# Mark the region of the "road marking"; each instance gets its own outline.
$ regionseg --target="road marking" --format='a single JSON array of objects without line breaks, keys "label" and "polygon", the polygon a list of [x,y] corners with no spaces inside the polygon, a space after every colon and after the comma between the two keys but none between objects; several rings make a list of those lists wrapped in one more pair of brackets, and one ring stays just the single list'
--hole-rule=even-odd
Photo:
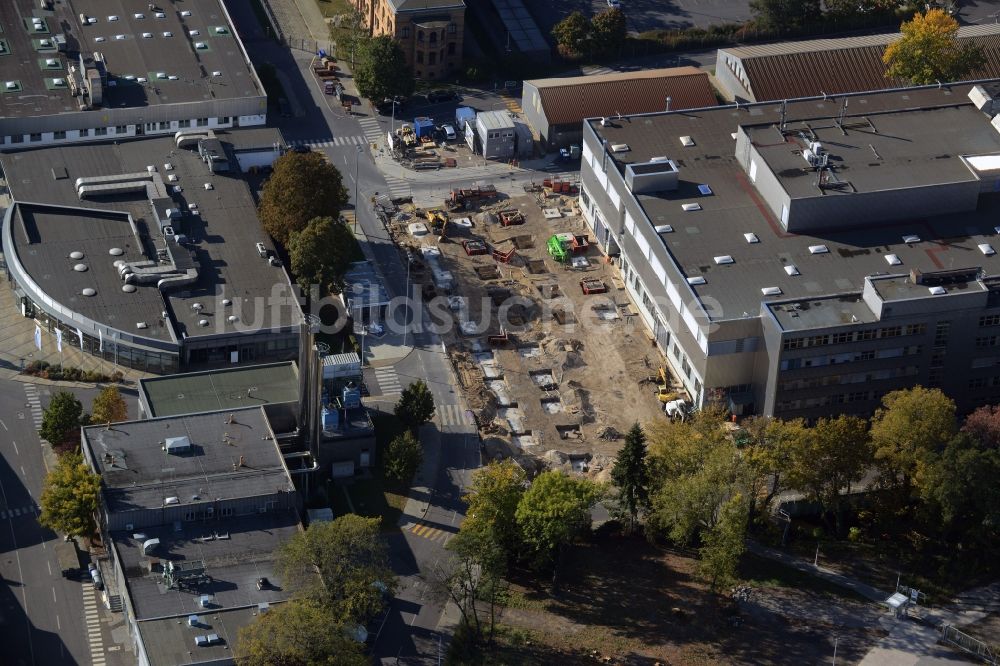
[{"label": "road marking", "polygon": [[438,542],[445,546],[454,534],[437,528],[425,523],[421,522],[419,523],[408,523],[402,528],[409,531],[416,536],[428,540]]},{"label": "road marking", "polygon": [[2,426],[5,431],[7,431],[9,430],[5,423],[4,423],[2,419],[0,419],[0,426]]},{"label": "road marking", "polygon": [[60,630],[61,630],[61,624],[60,619],[58,614],[56,614],[57,629]]},{"label": "road marking", "polygon": [[11,440],[14,448],[15,450],[16,455],[19,455],[19,451],[17,447],[16,442],[13,440]]},{"label": "road marking", "polygon": [[54,587],[52,589],[52,595],[54,604],[57,603],[56,591]]},{"label": "road marking", "polygon": [[[21,589],[23,610],[31,663],[35,664],[35,658],[31,630],[29,606],[25,586],[21,585]],[[8,524],[11,536],[11,542],[14,552],[18,570],[19,580],[24,581],[23,571],[20,560],[19,551],[12,522]],[[7,499],[5,490],[0,483],[0,498],[6,506],[7,504]]]},{"label": "road marking", "polygon": [[394,368],[390,367],[381,367],[375,369],[374,373],[379,386],[380,391],[382,395],[387,395],[400,394],[403,388],[400,383],[398,376]]},{"label": "road marking", "polygon": [[474,421],[470,413],[459,405],[455,404],[445,404],[437,406],[436,414],[442,427],[450,425],[457,426],[463,426],[472,425]]},{"label": "road marking", "polygon": [[47,561],[46,563],[47,565],[49,576],[52,576],[52,573],[51,562]]},{"label": "road marking", "polygon": [[22,476],[26,476],[26,473],[23,467],[24,466],[20,466],[21,471],[22,475]]}]

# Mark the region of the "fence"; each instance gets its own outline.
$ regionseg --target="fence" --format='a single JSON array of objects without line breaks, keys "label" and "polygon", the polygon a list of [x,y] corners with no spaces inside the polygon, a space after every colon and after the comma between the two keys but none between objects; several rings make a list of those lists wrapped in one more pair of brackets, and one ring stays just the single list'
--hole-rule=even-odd
[{"label": "fence", "polygon": [[969,654],[974,655],[988,664],[998,665],[997,655],[991,646],[986,643],[960,631],[952,625],[945,625],[941,628],[942,634],[942,639],[949,644],[956,647]]}]

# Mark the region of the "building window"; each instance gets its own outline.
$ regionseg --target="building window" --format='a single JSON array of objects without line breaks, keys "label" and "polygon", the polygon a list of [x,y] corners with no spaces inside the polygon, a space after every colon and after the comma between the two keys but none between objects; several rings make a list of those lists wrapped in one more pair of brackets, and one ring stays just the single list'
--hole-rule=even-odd
[{"label": "building window", "polygon": [[208,118],[199,118],[195,120],[198,127],[203,127],[208,125]]},{"label": "building window", "polygon": [[424,35],[423,31],[418,31],[417,34],[417,41],[419,42],[423,42],[424,40]]},{"label": "building window", "polygon": [[876,329],[871,329],[869,330],[863,330],[858,332],[858,340],[861,341],[873,340],[876,336]]},{"label": "building window", "polygon": [[448,44],[447,51],[448,55],[455,55],[456,51],[456,45],[453,41]]},{"label": "building window", "polygon": [[783,342],[783,350],[790,350],[799,349],[803,347],[803,338],[795,338],[793,339],[785,339]]},{"label": "building window", "polygon": [[220,511],[221,517],[226,518],[233,516],[234,511],[232,507],[223,507]]},{"label": "building window", "polygon": [[108,128],[106,127],[97,127],[99,128],[95,128],[95,135],[98,136],[106,136],[108,133]]},{"label": "building window", "polygon": [[219,119],[219,123],[224,124],[228,124],[232,121],[230,117],[220,117]]},{"label": "building window", "polygon": [[170,128],[170,122],[168,121],[163,121],[159,122],[159,129],[162,130],[169,130]]},{"label": "building window", "polygon": [[435,52],[429,52],[428,55],[428,64],[431,65],[435,65],[437,61],[437,53]]},{"label": "building window", "polygon": [[178,127],[181,128],[190,128],[192,122],[188,119],[178,120]]},{"label": "building window", "polygon": [[406,39],[410,37],[410,29],[407,25],[401,29],[400,33],[400,37],[404,39]]},{"label": "building window", "polygon": [[456,34],[457,32],[457,25],[454,23],[450,23],[447,29],[449,34]]},{"label": "building window", "polygon": [[893,326],[889,327],[883,328],[879,330],[879,338],[884,338],[897,337],[902,334],[902,326]]},{"label": "building window", "polygon": [[906,326],[905,333],[907,335],[923,335],[926,330],[926,325],[922,323],[918,324],[911,324]]},{"label": "building window", "polygon": [[12,135],[10,138],[10,142],[13,143],[22,143],[23,141],[23,135]]},{"label": "building window", "polygon": [[32,142],[39,142],[43,139],[41,133],[31,133],[29,139]]},{"label": "building window", "polygon": [[833,335],[832,344],[843,344],[848,343],[853,341],[853,332],[847,332],[845,333],[837,333]]},{"label": "building window", "polygon": [[994,326],[1000,325],[1000,314],[993,314],[991,315],[987,315],[980,317],[979,322],[979,326],[983,327]]},{"label": "building window", "polygon": [[424,56],[423,52],[417,50],[416,55],[416,62],[419,64],[423,64],[424,60]]},{"label": "building window", "polygon": [[119,125],[121,126],[116,126],[115,130],[117,135],[118,134],[123,135],[128,133],[128,127],[125,125]]},{"label": "building window", "polygon": [[64,131],[55,131],[53,135],[54,140],[62,140],[66,139],[66,132]]},{"label": "building window", "polygon": [[947,344],[950,330],[950,322],[946,321],[938,322],[935,329],[934,346],[943,346]]},{"label": "building window", "polygon": [[194,510],[185,510],[183,517],[183,521],[191,521],[195,520],[196,515]]},{"label": "building window", "polygon": [[429,36],[429,43],[432,45],[436,45],[438,38],[438,36],[436,32],[431,32]]}]

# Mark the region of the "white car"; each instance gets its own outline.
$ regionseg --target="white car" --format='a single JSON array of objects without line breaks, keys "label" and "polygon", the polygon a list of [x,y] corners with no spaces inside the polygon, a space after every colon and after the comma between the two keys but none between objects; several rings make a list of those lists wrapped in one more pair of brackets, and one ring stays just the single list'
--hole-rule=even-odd
[{"label": "white car", "polygon": [[455,140],[457,135],[455,130],[453,126],[449,124],[444,124],[441,129],[444,133],[446,140],[451,141]]},{"label": "white car", "polygon": [[622,8],[621,7],[621,3],[620,0],[606,0],[608,8],[618,9]]}]

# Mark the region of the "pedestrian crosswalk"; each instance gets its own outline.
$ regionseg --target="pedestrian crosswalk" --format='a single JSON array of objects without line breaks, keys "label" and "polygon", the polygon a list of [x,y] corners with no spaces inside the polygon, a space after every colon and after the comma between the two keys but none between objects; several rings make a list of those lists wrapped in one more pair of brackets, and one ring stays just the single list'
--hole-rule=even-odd
[{"label": "pedestrian crosswalk", "polygon": [[474,418],[471,411],[463,409],[462,406],[455,404],[443,404],[437,405],[436,412],[440,426],[447,426],[474,425]]},{"label": "pedestrian crosswalk", "polygon": [[407,523],[403,525],[403,529],[408,531],[415,535],[425,539],[446,545],[453,535],[453,533],[437,528],[423,522],[416,523]]},{"label": "pedestrian crosswalk", "polygon": [[412,198],[412,191],[408,181],[393,176],[387,175],[385,177],[389,190],[389,196],[393,201],[406,200]]},{"label": "pedestrian crosswalk", "polygon": [[101,632],[100,619],[98,607],[97,592],[91,585],[85,585],[83,592],[83,606],[91,659],[90,663],[94,666],[104,666],[106,662],[103,637]]},{"label": "pedestrian crosswalk", "polygon": [[366,139],[371,143],[381,143],[385,141],[385,135],[381,126],[377,118],[371,117],[365,117],[359,121]]},{"label": "pedestrian crosswalk", "polygon": [[337,146],[356,145],[366,145],[367,142],[364,136],[338,136],[325,139],[296,140],[291,142],[294,145],[303,145],[315,148],[320,148]]},{"label": "pedestrian crosswalk", "polygon": [[43,412],[37,385],[27,383],[23,384],[27,402],[36,431],[41,428],[43,417]]},{"label": "pedestrian crosswalk", "polygon": [[38,512],[38,507],[32,504],[26,506],[10,509],[0,510],[0,520],[14,519],[20,517],[34,517]]},{"label": "pedestrian crosswalk", "polygon": [[517,99],[513,97],[506,93],[502,93],[501,97],[505,106],[510,112],[515,113],[520,113],[521,109],[520,105]]},{"label": "pedestrian crosswalk", "polygon": [[391,367],[382,367],[374,369],[374,372],[379,388],[380,395],[387,395],[400,394],[402,391],[402,387],[395,369]]}]

